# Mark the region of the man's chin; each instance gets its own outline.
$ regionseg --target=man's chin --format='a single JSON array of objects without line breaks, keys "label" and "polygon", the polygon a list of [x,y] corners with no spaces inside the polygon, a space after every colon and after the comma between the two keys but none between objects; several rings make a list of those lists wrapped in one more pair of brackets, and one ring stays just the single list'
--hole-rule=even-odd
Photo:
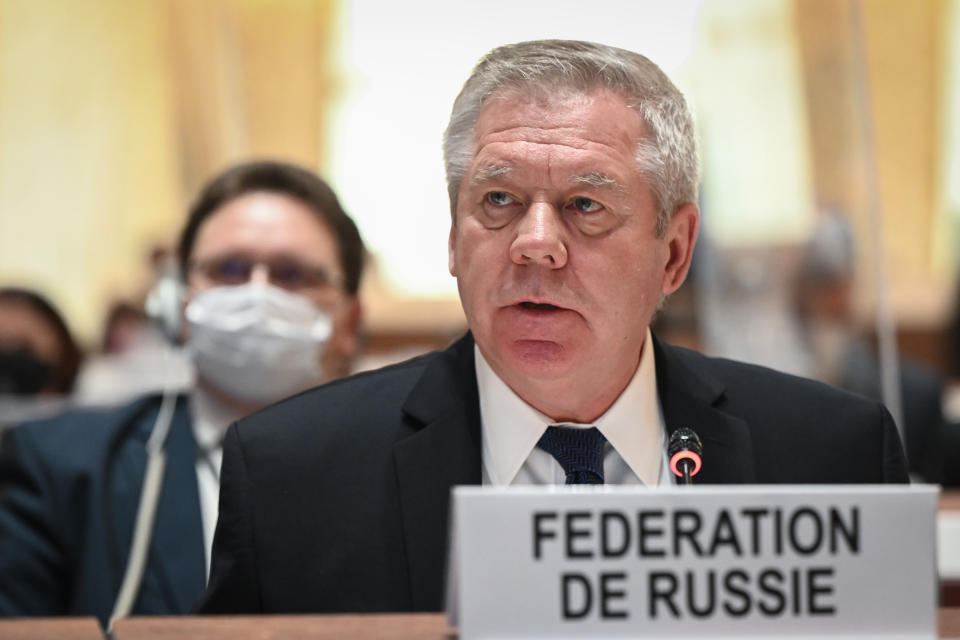
[{"label": "man's chin", "polygon": [[527,377],[544,379],[559,378],[569,373],[572,365],[573,354],[570,346],[556,341],[539,339],[518,339],[507,342],[504,346],[505,364],[514,368],[520,373]]}]

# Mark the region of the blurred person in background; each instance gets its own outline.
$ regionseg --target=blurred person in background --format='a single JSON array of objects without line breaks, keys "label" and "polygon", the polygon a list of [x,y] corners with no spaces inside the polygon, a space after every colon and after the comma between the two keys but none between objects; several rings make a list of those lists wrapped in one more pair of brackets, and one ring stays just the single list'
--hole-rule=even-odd
[{"label": "blurred person in background", "polygon": [[53,305],[39,293],[24,288],[2,287],[0,291],[0,395],[67,395],[72,391],[82,359],[81,351],[61,315]]},{"label": "blurred person in background", "polygon": [[[169,340],[151,320],[144,310],[143,298],[138,304],[125,300],[114,300],[106,310],[100,351],[88,355],[78,377],[74,394],[74,403],[80,406],[105,406],[126,403],[138,397],[173,387],[186,391],[193,384],[193,367],[186,349],[181,348],[171,349]],[[176,274],[171,274],[170,278],[176,281]]]},{"label": "blurred person in background", "polygon": [[101,343],[101,353],[115,355],[123,354],[137,349],[143,338],[143,334],[149,332],[151,326],[150,319],[142,308],[124,300],[116,300],[108,308],[104,324],[103,336]]},{"label": "blurred person in background", "polygon": [[162,243],[158,243],[150,247],[144,260],[150,276],[144,289],[130,297],[113,299],[105,310],[101,340],[98,351],[89,354],[79,374],[74,395],[74,403],[81,406],[102,406],[126,403],[138,397],[173,387],[187,390],[193,384],[193,366],[185,349],[170,350],[168,339],[151,320],[144,308],[150,289],[165,277],[177,281],[176,255]]},{"label": "blurred person in background", "polygon": [[[189,394],[178,396],[165,446],[166,465],[146,567],[132,607],[134,614],[184,614],[204,589],[217,508],[222,437],[229,423],[282,397],[345,374],[356,349],[360,317],[358,293],[364,250],[359,232],[331,189],[313,173],[294,166],[272,162],[253,162],[227,170],[207,185],[190,211],[178,245],[179,282],[167,282],[153,311],[170,337],[185,341],[197,371],[197,383]],[[9,430],[0,454],[0,614],[10,616],[95,615],[105,624],[113,609],[128,558],[145,466],[145,444],[158,421],[162,395],[152,394],[120,408],[72,413]]]},{"label": "blurred person in background", "polygon": [[71,398],[84,356],[60,312],[41,293],[25,288],[9,286],[0,288],[0,430],[24,421],[53,415],[63,410]]},{"label": "blurred person in background", "polygon": [[[855,250],[852,230],[845,216],[828,210],[823,216],[802,249],[795,280],[794,303],[810,362],[809,374],[816,379],[870,398],[882,399],[880,366],[875,349],[856,327],[853,310]],[[945,424],[942,408],[943,384],[936,374],[917,362],[900,357],[900,380],[906,451],[911,475],[926,482],[941,483],[943,472],[942,440]]]},{"label": "blurred person in background", "polygon": [[946,331],[949,348],[950,361],[948,367],[950,379],[947,389],[944,411],[947,424],[944,435],[944,471],[943,482],[944,486],[960,487],[960,295],[955,294],[954,309],[952,318]]}]

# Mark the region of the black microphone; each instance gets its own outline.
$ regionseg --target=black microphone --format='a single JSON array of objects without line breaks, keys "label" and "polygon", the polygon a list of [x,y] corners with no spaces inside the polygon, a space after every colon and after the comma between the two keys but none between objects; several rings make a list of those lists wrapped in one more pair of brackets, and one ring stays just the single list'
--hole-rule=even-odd
[{"label": "black microphone", "polygon": [[670,437],[668,447],[668,452],[670,468],[673,473],[682,479],[682,484],[692,484],[692,477],[698,473],[702,466],[702,446],[699,436],[691,429],[683,427],[675,430]]}]

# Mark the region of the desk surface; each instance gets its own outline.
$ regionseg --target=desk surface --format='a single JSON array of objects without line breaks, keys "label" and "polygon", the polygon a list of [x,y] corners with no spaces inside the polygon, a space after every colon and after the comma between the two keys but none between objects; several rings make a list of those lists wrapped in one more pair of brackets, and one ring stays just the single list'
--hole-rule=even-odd
[{"label": "desk surface", "polygon": [[372,614],[368,615],[310,615],[242,616],[144,617],[119,620],[114,625],[114,640],[158,640],[190,637],[211,640],[242,638],[255,638],[259,640],[277,640],[291,638],[306,640],[324,640],[336,638],[349,638],[357,640],[451,640],[456,638],[456,632],[446,625],[445,614]]},{"label": "desk surface", "polygon": [[[454,640],[457,634],[447,625],[444,614],[379,614],[373,615],[186,617],[137,617],[117,621],[114,631],[115,640],[158,640],[188,638],[207,640],[254,638],[258,640],[280,640],[290,638],[306,640],[324,640],[347,637],[358,640]],[[104,640],[95,618],[57,618],[53,619],[14,619],[0,620],[0,640]],[[960,608],[943,608],[938,611],[938,638],[960,638]]]},{"label": "desk surface", "polygon": [[960,490],[948,490],[941,493],[937,523],[937,562],[939,575],[944,584],[943,597],[942,603],[949,606],[955,606],[960,605]]},{"label": "desk surface", "polygon": [[942,511],[960,511],[960,489],[946,489],[941,492],[939,504],[939,509]]},{"label": "desk surface", "polygon": [[938,610],[938,638],[960,638],[960,608],[942,608]]},{"label": "desk surface", "polygon": [[91,617],[83,618],[55,618],[33,619],[0,619],[0,640],[103,640],[103,635],[99,624],[95,618]]},{"label": "desk surface", "polygon": [[[348,637],[359,640],[452,640],[456,638],[456,632],[448,626],[444,614],[380,614],[374,615],[278,616],[196,617],[165,618],[155,617],[133,618],[117,621],[114,631],[115,640],[162,640],[187,637],[211,640],[242,638],[256,638],[260,640],[277,640],[294,637],[305,640],[323,640]],[[943,638],[960,638],[960,608],[951,608],[938,611],[938,637]]]}]

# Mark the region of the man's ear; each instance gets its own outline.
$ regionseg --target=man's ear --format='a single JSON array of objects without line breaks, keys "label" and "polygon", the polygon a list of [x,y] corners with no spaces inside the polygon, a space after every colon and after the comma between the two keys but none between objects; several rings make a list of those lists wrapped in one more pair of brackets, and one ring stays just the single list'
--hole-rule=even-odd
[{"label": "man's ear", "polygon": [[175,273],[161,275],[147,294],[145,302],[145,311],[152,324],[156,327],[171,344],[183,344],[188,337],[188,325],[185,318],[185,309],[189,299],[187,286]]},{"label": "man's ear", "polygon": [[667,227],[664,237],[668,253],[662,281],[661,290],[664,295],[669,295],[678,289],[684,281],[689,270],[699,227],[699,210],[696,204],[688,203],[678,208],[674,213]]},{"label": "man's ear", "polygon": [[345,354],[349,357],[355,356],[359,345],[359,336],[362,324],[362,306],[358,296],[351,296],[348,300],[346,309],[344,312],[344,318],[345,328],[343,340],[343,347]]},{"label": "man's ear", "polygon": [[457,277],[457,272],[455,264],[455,240],[456,226],[455,224],[451,224],[448,240],[448,270],[452,276]]}]

